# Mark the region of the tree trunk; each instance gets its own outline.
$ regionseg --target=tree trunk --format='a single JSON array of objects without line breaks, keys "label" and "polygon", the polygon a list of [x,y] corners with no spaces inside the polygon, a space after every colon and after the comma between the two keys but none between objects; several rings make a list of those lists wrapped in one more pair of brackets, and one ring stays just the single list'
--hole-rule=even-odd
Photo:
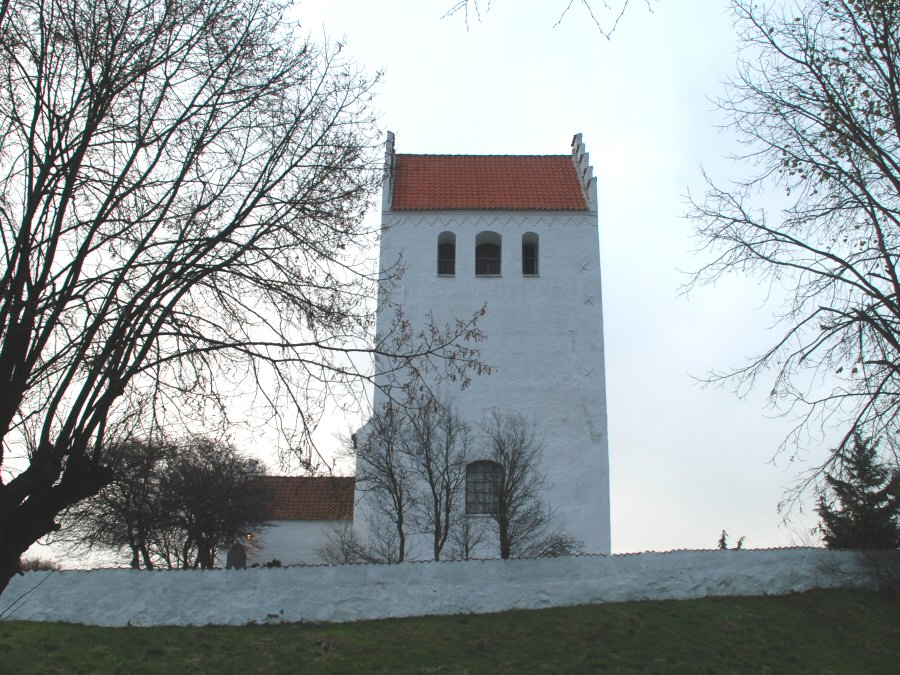
[{"label": "tree trunk", "polygon": [[140,570],[140,559],[138,543],[134,534],[129,527],[129,547],[132,553],[132,556],[130,564],[131,569]]},{"label": "tree trunk", "polygon": [[439,507],[435,507],[433,551],[435,561],[439,561],[442,547],[443,524],[441,520],[441,515]]},{"label": "tree trunk", "polygon": [[154,567],[154,565],[147,549],[145,541],[140,544],[140,552],[143,559],[145,568],[148,570],[152,570]]},{"label": "tree trunk", "polygon": [[50,533],[58,530],[57,515],[80,500],[96,495],[113,477],[112,470],[89,461],[81,449],[69,453],[64,472],[54,458],[60,456],[54,448],[50,447],[34,453],[31,466],[6,484],[0,484],[0,595],[4,591],[12,577],[19,572],[19,559],[33,543]]},{"label": "tree trunk", "polygon": [[509,533],[508,523],[500,521],[498,521],[498,526],[500,538],[500,558],[505,560],[510,558],[511,548]]},{"label": "tree trunk", "polygon": [[5,541],[4,544],[0,549],[0,594],[6,588],[13,576],[19,572],[19,562],[21,553],[16,553],[15,548],[7,545]]},{"label": "tree trunk", "polygon": [[398,562],[404,562],[405,556],[405,544],[404,521],[402,509],[398,514],[397,523],[398,536],[399,540],[398,553]]}]

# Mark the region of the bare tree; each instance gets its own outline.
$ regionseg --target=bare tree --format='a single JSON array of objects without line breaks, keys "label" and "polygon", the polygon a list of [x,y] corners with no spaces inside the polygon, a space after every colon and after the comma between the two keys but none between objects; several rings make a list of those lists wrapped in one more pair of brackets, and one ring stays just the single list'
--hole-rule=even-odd
[{"label": "bare tree", "polygon": [[537,435],[536,425],[517,413],[492,411],[482,425],[485,441],[484,455],[498,468],[490,473],[493,503],[490,512],[496,524],[499,539],[501,559],[565,555],[577,552],[582,547],[580,542],[555,530],[554,515],[544,503],[542,496],[546,482],[540,465],[544,447]]},{"label": "bare tree", "polygon": [[456,560],[468,560],[474,558],[487,534],[483,519],[468,517],[462,514],[451,526],[448,542],[450,549],[450,558]]},{"label": "bare tree", "polygon": [[251,526],[264,522],[270,510],[271,497],[255,479],[259,463],[242,455],[230,444],[205,437],[195,437],[176,443],[164,441],[130,441],[106,452],[113,466],[115,479],[94,497],[78,503],[64,518],[61,539],[77,550],[105,548],[129,551],[131,567],[151,569],[160,565],[170,568],[209,568],[214,565],[216,549],[232,536]]},{"label": "bare tree", "polygon": [[328,564],[347,564],[367,562],[377,562],[372,554],[364,543],[360,541],[351,523],[341,523],[326,535],[327,543],[316,551],[322,561]]},{"label": "bare tree", "polygon": [[357,483],[370,503],[370,508],[366,509],[371,540],[368,545],[376,559],[386,562],[403,562],[406,558],[407,532],[415,505],[417,493],[416,477],[405,452],[405,408],[392,403],[388,403],[372,415],[363,432],[358,435],[357,460]]},{"label": "bare tree", "polygon": [[454,409],[429,394],[423,403],[407,407],[406,432],[403,437],[404,449],[414,473],[418,475],[423,493],[418,501],[416,512],[419,531],[431,532],[433,541],[433,559],[438,561],[450,534],[454,521],[461,517],[461,506],[464,496],[467,463],[470,450],[471,428]]},{"label": "bare tree", "polygon": [[357,439],[357,480],[368,501],[366,509],[372,558],[401,563],[409,554],[407,543],[410,532],[431,534],[433,560],[439,560],[454,523],[460,517],[471,432],[470,427],[450,406],[443,404],[429,391],[408,391],[403,403],[391,402],[375,413]]},{"label": "bare tree", "polygon": [[256,478],[259,463],[241,454],[229,443],[205,437],[194,437],[181,443],[177,454],[170,463],[163,477],[160,492],[164,540],[158,543],[158,549],[170,567],[210,569],[214,567],[216,550],[231,537],[265,521],[271,510],[271,496]]},{"label": "bare tree", "polygon": [[[695,283],[713,282],[729,273],[774,279],[788,294],[780,319],[783,328],[772,345],[743,368],[712,376],[713,381],[730,381],[742,392],[754,386],[766,371],[775,371],[771,400],[791,411],[803,410],[803,419],[787,442],[799,447],[810,422],[844,424],[846,433],[837,450],[798,485],[801,490],[826,472],[857,431],[867,436],[896,435],[900,403],[900,93],[900,4],[892,0],[808,0],[779,9],[746,0],[731,3],[745,48],[736,78],[728,83],[728,96],[719,103],[747,149],[745,157],[757,168],[748,179],[721,187],[712,182],[703,200],[694,202],[690,215],[696,221],[699,238],[716,256],[695,277]],[[759,199],[775,192],[785,195],[788,204],[779,212],[760,206]]]},{"label": "bare tree", "polygon": [[[556,25],[560,24],[575,4],[581,8],[594,24],[603,36],[610,39],[627,10],[631,0],[619,0],[611,4],[606,0],[560,0],[558,4],[560,8],[560,15]],[[447,10],[445,16],[461,15],[468,27],[471,16],[481,21],[482,13],[489,12],[493,0],[456,0]],[[644,4],[651,10],[653,3],[649,0],[644,0]]]},{"label": "bare tree", "polygon": [[161,509],[161,484],[169,463],[175,456],[177,450],[173,445],[163,442],[150,442],[132,439],[106,450],[106,456],[114,471],[114,479],[95,496],[78,503],[64,516],[60,539],[78,550],[90,551],[97,548],[128,551],[132,569],[153,569],[157,557],[153,547],[167,521]]},{"label": "bare tree", "polygon": [[411,335],[402,323],[371,345],[372,298],[377,282],[367,261],[374,234],[362,227],[362,216],[379,181],[369,81],[333,47],[298,40],[278,0],[8,0],[0,9],[0,352],[0,593],[17,570],[19,557],[34,541],[58,529],[57,514],[108,484],[114,476],[104,453],[123,427],[152,435],[162,428],[224,428],[232,397],[254,402],[253,414],[284,433],[287,447],[300,448],[318,419],[325,397],[365,376],[365,356],[372,353],[440,360],[458,378],[472,365],[474,352],[463,345],[472,321]]}]

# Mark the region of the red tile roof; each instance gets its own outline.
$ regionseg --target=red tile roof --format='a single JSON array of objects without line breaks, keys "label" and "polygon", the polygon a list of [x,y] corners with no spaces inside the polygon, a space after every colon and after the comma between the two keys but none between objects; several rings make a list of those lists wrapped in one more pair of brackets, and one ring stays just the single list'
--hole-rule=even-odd
[{"label": "red tile roof", "polygon": [[265,488],[271,492],[270,520],[353,520],[354,489],[355,479],[351,477],[313,477],[261,476],[256,479],[262,481]]},{"label": "red tile roof", "polygon": [[508,209],[513,210],[586,210],[588,206],[571,156],[424,155],[396,154],[391,209],[398,210]]}]

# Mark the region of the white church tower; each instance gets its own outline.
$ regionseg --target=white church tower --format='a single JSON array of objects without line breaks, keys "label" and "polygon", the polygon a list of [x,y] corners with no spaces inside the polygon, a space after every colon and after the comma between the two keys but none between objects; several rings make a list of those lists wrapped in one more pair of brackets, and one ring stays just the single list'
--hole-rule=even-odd
[{"label": "white church tower", "polygon": [[[478,322],[487,339],[479,344],[480,361],[491,366],[491,375],[475,376],[470,386],[462,391],[445,383],[440,389],[475,430],[475,454],[480,444],[479,425],[490,410],[514,411],[535,422],[544,446],[542,465],[546,485],[545,504],[554,511],[562,530],[584,542],[584,553],[610,553],[609,465],[596,181],[580,133],[572,141],[571,154],[543,156],[395,154],[393,134],[388,134],[382,208],[381,267],[389,270],[400,258],[406,271],[379,309],[378,331],[388,333],[398,303],[412,325],[424,325],[430,313],[439,326],[456,318],[470,317],[484,305],[487,313]],[[367,507],[358,487],[356,523],[362,525]],[[430,545],[425,544],[416,552],[420,558],[429,558]],[[376,409],[385,402],[385,396],[376,390]]]}]

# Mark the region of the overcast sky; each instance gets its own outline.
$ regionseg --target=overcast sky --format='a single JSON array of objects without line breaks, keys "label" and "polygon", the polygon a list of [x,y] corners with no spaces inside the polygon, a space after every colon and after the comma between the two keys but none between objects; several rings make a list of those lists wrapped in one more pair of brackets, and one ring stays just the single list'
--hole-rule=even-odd
[{"label": "overcast sky", "polygon": [[[728,390],[704,388],[695,381],[714,369],[738,366],[768,345],[775,306],[765,304],[767,287],[756,280],[736,280],[682,294],[679,288],[704,260],[685,217],[687,193],[703,192],[702,168],[723,179],[742,170],[723,158],[737,146],[711,101],[723,92],[723,82],[734,70],[738,47],[725,0],[700,0],[690,3],[662,0],[650,11],[635,1],[610,42],[602,36],[577,1],[560,24],[555,26],[568,0],[495,0],[480,21],[470,15],[468,30],[461,16],[441,18],[452,0],[304,0],[295,15],[312,36],[344,41],[348,55],[370,72],[384,71],[375,97],[383,129],[395,132],[398,153],[565,154],[573,134],[582,131],[599,182],[600,228],[609,411],[613,552],[714,547],[722,529],[754,548],[804,543],[815,514],[795,517],[790,527],[783,526],[775,507],[803,466],[775,453],[792,425],[766,408],[767,381],[745,401]],[[828,443],[823,440],[810,457],[819,457]]]}]

